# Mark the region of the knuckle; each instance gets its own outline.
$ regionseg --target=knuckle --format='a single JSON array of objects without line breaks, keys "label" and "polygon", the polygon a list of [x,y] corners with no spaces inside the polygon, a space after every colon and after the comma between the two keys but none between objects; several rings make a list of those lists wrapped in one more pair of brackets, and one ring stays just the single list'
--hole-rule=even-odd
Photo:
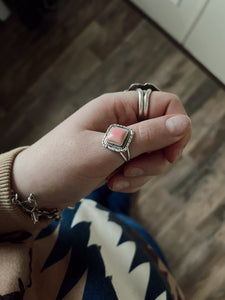
[{"label": "knuckle", "polygon": [[178,103],[182,102],[181,101],[179,97],[178,96],[178,95],[171,93],[169,93],[171,100],[172,101]]},{"label": "knuckle", "polygon": [[182,103],[180,99],[177,95],[172,93],[168,93],[168,101],[171,105],[172,104],[176,106],[178,106],[182,105]]}]

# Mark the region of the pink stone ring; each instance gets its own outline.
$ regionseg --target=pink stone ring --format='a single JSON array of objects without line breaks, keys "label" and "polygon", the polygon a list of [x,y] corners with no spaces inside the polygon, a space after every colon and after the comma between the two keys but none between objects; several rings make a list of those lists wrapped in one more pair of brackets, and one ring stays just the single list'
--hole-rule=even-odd
[{"label": "pink stone ring", "polygon": [[133,130],[127,127],[121,125],[115,124],[111,124],[108,128],[103,138],[102,143],[104,147],[109,149],[113,151],[119,152],[122,157],[126,162],[130,160],[130,155],[129,146],[132,140],[134,134]]}]

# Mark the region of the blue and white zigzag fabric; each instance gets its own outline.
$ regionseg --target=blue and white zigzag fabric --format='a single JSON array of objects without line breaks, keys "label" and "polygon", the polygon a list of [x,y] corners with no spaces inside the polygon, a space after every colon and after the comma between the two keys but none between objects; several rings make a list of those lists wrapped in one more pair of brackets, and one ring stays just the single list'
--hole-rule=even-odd
[{"label": "blue and white zigzag fabric", "polygon": [[139,235],[135,230],[130,227],[113,213],[93,200],[87,199],[83,199],[72,209],[66,209],[63,213],[63,217],[60,223],[52,222],[48,227],[41,231],[36,240],[38,242],[49,237],[55,233],[56,237],[47,258],[41,268],[41,273],[45,273],[50,268],[54,266],[66,257],[70,257],[66,266],[62,282],[57,283],[57,294],[56,299],[67,299],[67,296],[80,281],[86,271],[86,279],[82,299],[87,300],[100,299],[143,300],[141,299],[158,300],[183,299],[182,295],[176,285],[167,269],[152,249]]}]

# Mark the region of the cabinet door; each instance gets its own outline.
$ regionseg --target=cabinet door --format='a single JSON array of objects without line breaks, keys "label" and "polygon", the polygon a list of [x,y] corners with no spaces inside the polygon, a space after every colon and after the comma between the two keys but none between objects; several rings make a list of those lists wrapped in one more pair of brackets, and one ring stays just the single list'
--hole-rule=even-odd
[{"label": "cabinet door", "polygon": [[216,76],[225,84],[225,0],[215,0],[209,2],[204,12],[192,31],[185,42],[185,47],[205,66]]},{"label": "cabinet door", "polygon": [[[146,14],[157,23],[180,43],[184,40],[192,25],[198,17],[204,7],[207,0],[161,0],[130,0],[137,6]],[[217,2],[217,0],[214,1]]]}]

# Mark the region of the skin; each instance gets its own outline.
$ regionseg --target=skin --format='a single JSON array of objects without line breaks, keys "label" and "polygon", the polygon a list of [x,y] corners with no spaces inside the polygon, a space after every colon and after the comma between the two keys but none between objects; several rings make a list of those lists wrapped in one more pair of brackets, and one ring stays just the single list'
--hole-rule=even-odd
[{"label": "skin", "polygon": [[[190,120],[187,116],[181,102],[176,95],[162,92],[152,92],[150,99],[148,120],[138,122],[138,93],[134,91],[105,94],[93,100],[84,106],[31,146],[18,154],[14,162],[12,176],[13,189],[19,194],[20,198],[25,200],[31,192],[36,196],[39,207],[48,209],[57,208],[64,208],[78,201],[106,182],[112,190],[124,192],[135,192],[153,176],[160,174],[168,162],[172,163],[179,158],[191,135]],[[102,137],[110,124],[119,124],[127,126],[133,129],[135,134],[130,145],[131,160],[125,164],[120,154],[109,150],[102,146]],[[166,121],[177,116],[181,123],[176,132],[169,132]]]}]

